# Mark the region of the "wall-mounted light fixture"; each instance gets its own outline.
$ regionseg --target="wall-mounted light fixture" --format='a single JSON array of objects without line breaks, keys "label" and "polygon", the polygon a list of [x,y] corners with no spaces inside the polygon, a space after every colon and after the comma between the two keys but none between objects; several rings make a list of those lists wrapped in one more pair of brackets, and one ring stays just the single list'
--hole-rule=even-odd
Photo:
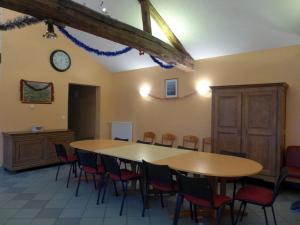
[{"label": "wall-mounted light fixture", "polygon": [[142,97],[145,98],[146,98],[150,95],[151,89],[150,85],[146,84],[143,84],[140,88],[139,92]]},{"label": "wall-mounted light fixture", "polygon": [[196,86],[196,90],[198,94],[204,97],[210,97],[211,95],[211,88],[210,90],[211,83],[207,80],[201,80],[197,82]]},{"label": "wall-mounted light fixture", "polygon": [[44,38],[49,39],[55,39],[57,38],[57,34],[56,34],[54,29],[54,25],[52,21],[47,21],[45,22],[47,26],[47,31],[43,36]]}]

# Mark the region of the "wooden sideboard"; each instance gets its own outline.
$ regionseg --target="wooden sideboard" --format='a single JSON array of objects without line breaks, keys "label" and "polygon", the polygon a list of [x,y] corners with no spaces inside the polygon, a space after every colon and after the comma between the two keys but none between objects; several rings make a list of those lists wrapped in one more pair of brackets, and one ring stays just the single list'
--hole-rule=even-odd
[{"label": "wooden sideboard", "polygon": [[212,128],[213,152],[220,153],[222,150],[235,153],[244,153],[250,159],[257,161],[263,165],[263,170],[259,177],[273,182],[279,174],[282,164],[285,146],[285,122],[286,100],[286,92],[288,85],[284,83],[275,83],[273,84],[239,85],[231,86],[222,86],[212,87]]},{"label": "wooden sideboard", "polygon": [[3,133],[4,141],[4,166],[7,170],[12,171],[16,171],[21,170],[28,169],[41,166],[45,166],[53,164],[58,163],[54,146],[54,144],[63,144],[69,152],[70,150],[69,143],[74,140],[74,132],[67,130],[48,130],[50,131],[36,132],[15,132]]}]

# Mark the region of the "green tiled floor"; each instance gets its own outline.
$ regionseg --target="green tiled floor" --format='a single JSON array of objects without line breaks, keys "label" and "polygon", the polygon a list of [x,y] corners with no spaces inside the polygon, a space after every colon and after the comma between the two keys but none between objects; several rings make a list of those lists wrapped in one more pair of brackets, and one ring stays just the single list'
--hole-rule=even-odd
[{"label": "green tiled floor", "polygon": [[[96,201],[97,193],[94,188],[92,183],[87,184],[83,181],[80,189],[79,196],[75,198],[76,179],[71,180],[69,189],[66,188],[66,180],[67,168],[61,171],[59,179],[56,183],[54,180],[56,167],[48,168],[19,173],[13,175],[0,168],[0,225],[168,225],[172,224],[171,216],[174,210],[175,203],[175,196],[165,198],[166,205],[166,209],[161,209],[159,199],[155,198],[150,199],[150,209],[146,211],[146,215],[143,219],[141,216],[141,202],[139,192],[130,194],[126,202],[123,216],[119,216],[119,210],[121,197],[115,197],[114,192],[109,188],[106,199],[104,204],[96,205]],[[300,198],[300,190],[287,189],[285,188],[277,200],[275,206],[278,221],[278,225],[300,225],[300,214],[296,214],[289,211],[290,204],[295,200]],[[240,225],[264,225],[264,220],[263,213],[260,207],[251,206],[247,209],[248,215]],[[179,220],[179,225],[191,225],[196,223],[187,218]],[[230,219],[225,217],[221,224],[230,224]],[[210,220],[206,219],[198,224],[211,224]],[[270,215],[270,224],[274,224]]]}]

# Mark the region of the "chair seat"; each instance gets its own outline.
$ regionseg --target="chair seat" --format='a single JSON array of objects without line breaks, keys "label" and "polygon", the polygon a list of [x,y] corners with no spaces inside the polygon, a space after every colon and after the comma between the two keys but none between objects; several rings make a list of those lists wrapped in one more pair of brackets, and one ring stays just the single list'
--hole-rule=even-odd
[{"label": "chair seat", "polygon": [[236,195],[236,200],[244,201],[265,206],[272,204],[273,197],[273,193],[272,190],[266,188],[251,186],[247,186],[240,188]]},{"label": "chair seat", "polygon": [[97,169],[96,169],[92,167],[84,166],[83,168],[86,173],[93,174],[103,174],[105,171],[104,167],[101,163],[101,165],[98,165]]},{"label": "chair seat", "polygon": [[120,170],[121,176],[122,177],[118,177],[120,176],[115,174],[109,173],[109,175],[112,180],[119,181],[119,180],[126,181],[130,180],[137,179],[141,176],[140,175],[133,171],[131,171],[126,169],[122,169]]},{"label": "chair seat", "polygon": [[168,183],[164,183],[156,181],[154,181],[150,182],[150,183],[153,188],[158,190],[161,191],[170,192],[179,190],[178,189],[178,184],[174,182],[175,183],[170,184]]},{"label": "chair seat", "polygon": [[288,167],[288,177],[299,178],[300,178],[300,167]]},{"label": "chair seat", "polygon": [[214,198],[214,206],[211,205],[211,202],[210,202],[206,200],[189,195],[184,195],[184,198],[193,204],[203,207],[208,208],[220,208],[222,206],[231,202],[231,198],[227,196],[221,195],[215,195]]},{"label": "chair seat", "polygon": [[60,157],[58,158],[62,161],[60,162],[67,163],[73,163],[77,161],[77,157],[74,155],[68,155],[66,159],[66,157]]}]

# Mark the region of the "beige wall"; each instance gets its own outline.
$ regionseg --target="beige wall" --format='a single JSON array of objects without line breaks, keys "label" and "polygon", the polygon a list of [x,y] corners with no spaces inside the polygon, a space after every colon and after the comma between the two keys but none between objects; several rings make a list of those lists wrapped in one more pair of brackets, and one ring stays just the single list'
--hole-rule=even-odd
[{"label": "beige wall", "polygon": [[158,133],[160,142],[160,135],[165,132],[171,132],[177,135],[181,144],[182,136],[188,134],[194,134],[200,137],[210,136],[211,123],[211,98],[207,98],[196,95],[182,100],[157,100],[151,99],[146,100],[140,97],[138,90],[142,83],[149,83],[152,87],[152,94],[163,97],[164,93],[164,79],[171,78],[179,78],[179,95],[184,95],[194,90],[195,84],[198,80],[205,79],[210,80],[212,85],[246,84],[257,83],[280,82],[287,82],[290,86],[288,91],[287,104],[287,109],[286,138],[287,144],[300,144],[300,106],[299,102],[300,98],[300,46],[295,46],[284,48],[251,53],[201,60],[196,62],[195,71],[190,73],[185,73],[176,69],[167,71],[159,68],[152,68],[113,74],[114,93],[117,103],[115,120],[128,120],[134,122],[134,134],[135,138],[141,138],[143,132],[147,130],[151,130]]},{"label": "beige wall", "polygon": [[[68,83],[88,84],[97,86],[101,86],[101,112],[100,131],[101,137],[109,137],[109,129],[108,122],[111,121],[112,110],[111,97],[111,75],[106,69],[101,66],[88,54],[74,45],[60,34],[58,40],[45,40],[42,36],[46,28],[44,24],[39,24],[19,30],[16,30],[3,33],[2,56],[2,60],[0,76],[0,132],[6,131],[29,130],[34,125],[41,125],[46,129],[62,129],[67,128],[68,102]],[[22,104],[19,99],[19,85],[20,79],[50,82],[54,82],[55,96],[55,101],[50,105],[35,105],[35,109],[31,109],[28,104]],[[50,53],[56,49],[62,49],[68,52],[72,59],[72,65],[69,71],[62,73],[56,72],[51,66],[49,60]],[[16,17],[15,13],[5,10],[4,15],[5,19]],[[0,165],[3,157],[2,135],[0,135]]]}]

